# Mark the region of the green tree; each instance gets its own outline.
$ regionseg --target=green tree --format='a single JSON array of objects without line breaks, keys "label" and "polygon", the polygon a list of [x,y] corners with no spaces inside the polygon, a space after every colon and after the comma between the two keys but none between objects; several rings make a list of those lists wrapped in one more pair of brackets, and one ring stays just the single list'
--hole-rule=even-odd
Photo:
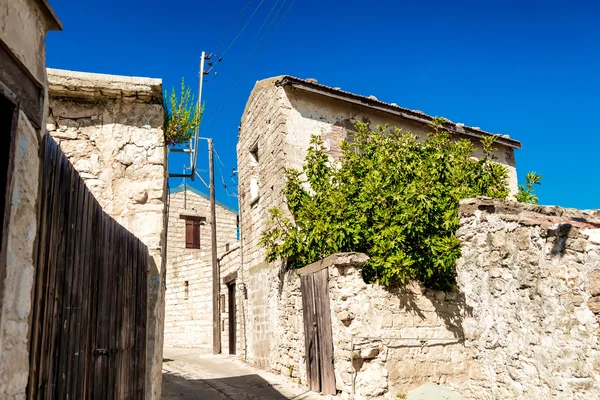
[{"label": "green tree", "polygon": [[177,145],[182,144],[190,140],[200,124],[203,110],[197,103],[191,93],[191,89],[185,85],[184,79],[182,77],[181,88],[179,99],[173,87],[170,97],[165,91],[163,109],[164,107],[165,134],[165,138],[167,145]]},{"label": "green tree", "polygon": [[534,185],[541,185],[541,180],[543,176],[536,173],[537,172],[531,171],[526,176],[526,180],[525,184],[520,184],[518,188],[518,193],[515,197],[517,201],[526,203],[537,204],[538,202],[538,198],[534,191]]},{"label": "green tree", "polygon": [[494,161],[494,136],[486,136],[481,143],[484,157],[474,158],[475,147],[469,139],[452,140],[449,133],[443,129],[444,119],[436,119],[432,125],[433,131],[426,140],[418,140],[415,135],[383,126],[372,132],[367,124],[359,123],[351,142],[342,142],[342,156],[338,162],[330,163],[319,137],[313,136],[302,170],[287,169],[285,195],[289,212],[276,208],[270,210],[270,220],[261,235],[261,243],[267,250],[267,261],[286,259],[288,268],[299,268],[336,252],[349,251],[365,252],[371,259],[363,269],[365,280],[391,286],[404,284],[415,278],[432,287],[445,288],[453,282],[455,261],[460,257],[460,243],[454,233],[459,227],[458,211],[459,199],[478,196],[504,198],[509,194],[506,168]]}]

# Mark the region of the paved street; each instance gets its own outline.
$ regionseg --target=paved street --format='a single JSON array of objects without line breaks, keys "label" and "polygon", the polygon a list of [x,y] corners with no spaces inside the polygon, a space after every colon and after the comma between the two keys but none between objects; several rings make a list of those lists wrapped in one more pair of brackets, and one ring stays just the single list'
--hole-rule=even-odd
[{"label": "paved street", "polygon": [[307,391],[299,386],[290,382],[278,375],[262,371],[248,366],[232,356],[207,354],[195,349],[185,349],[165,347],[163,359],[163,377],[162,400],[217,400],[228,399],[239,400],[254,399],[277,400],[283,399],[306,400],[323,400],[327,398]]}]

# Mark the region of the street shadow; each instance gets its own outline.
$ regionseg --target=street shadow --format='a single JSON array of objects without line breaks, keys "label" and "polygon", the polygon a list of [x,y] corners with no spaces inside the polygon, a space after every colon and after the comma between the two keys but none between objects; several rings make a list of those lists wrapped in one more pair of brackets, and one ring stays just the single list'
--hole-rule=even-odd
[{"label": "street shadow", "polygon": [[252,400],[264,399],[267,400],[301,400],[308,397],[312,392],[306,392],[293,397],[288,397],[283,394],[273,385],[257,374],[208,379],[194,379],[176,374],[170,371],[163,370],[162,395],[162,400],[215,400],[219,399]]}]

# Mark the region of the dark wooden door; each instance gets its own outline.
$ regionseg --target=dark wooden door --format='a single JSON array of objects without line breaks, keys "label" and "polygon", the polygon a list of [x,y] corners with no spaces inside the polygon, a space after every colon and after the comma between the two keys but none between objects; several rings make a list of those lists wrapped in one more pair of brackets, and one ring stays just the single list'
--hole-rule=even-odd
[{"label": "dark wooden door", "polygon": [[305,348],[307,372],[307,380],[310,391],[319,391],[325,394],[336,394],[333,360],[333,351],[330,306],[328,290],[328,268],[301,276],[301,285],[305,339]]},{"label": "dark wooden door", "polygon": [[228,289],[228,306],[229,340],[229,354],[236,354],[236,299],[235,295],[236,287],[235,280],[227,285]]}]

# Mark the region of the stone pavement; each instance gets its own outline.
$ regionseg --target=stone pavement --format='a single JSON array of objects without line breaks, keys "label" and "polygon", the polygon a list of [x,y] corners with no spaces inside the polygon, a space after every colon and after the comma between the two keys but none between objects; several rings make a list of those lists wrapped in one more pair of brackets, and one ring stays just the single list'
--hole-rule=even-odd
[{"label": "stone pavement", "polygon": [[163,377],[162,400],[221,400],[225,399],[240,400],[251,400],[255,399],[276,400],[284,399],[303,400],[325,400],[329,398],[309,391],[296,384],[290,382],[282,376],[270,373],[250,367],[233,356],[208,354],[202,350],[165,347],[163,358]]}]

